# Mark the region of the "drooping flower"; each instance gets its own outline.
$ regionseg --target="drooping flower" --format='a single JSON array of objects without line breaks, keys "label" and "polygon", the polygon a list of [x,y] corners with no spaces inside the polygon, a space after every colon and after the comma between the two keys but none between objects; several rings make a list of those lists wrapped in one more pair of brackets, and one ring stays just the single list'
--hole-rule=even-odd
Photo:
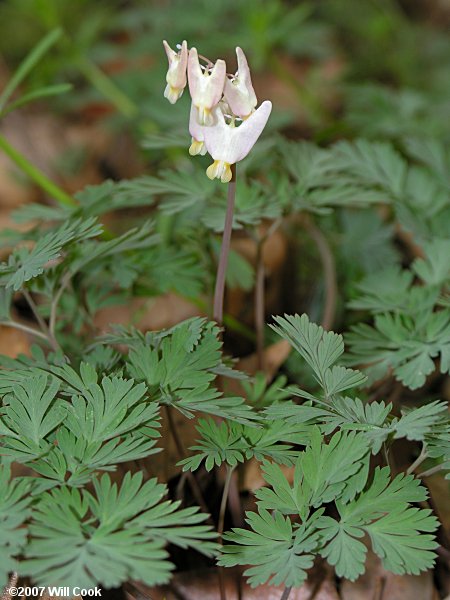
[{"label": "drooping flower", "polygon": [[206,174],[211,179],[218,178],[225,183],[230,181],[232,176],[231,165],[240,161],[247,156],[261,134],[271,113],[272,105],[271,101],[264,101],[259,108],[237,127],[232,122],[228,124],[222,112],[218,106],[213,110],[215,122],[213,126],[203,128],[204,143],[208,152],[214,160],[213,164],[208,167]]},{"label": "drooping flower", "polygon": [[253,88],[248,63],[243,51],[240,47],[236,47],[236,53],[238,65],[238,70],[236,75],[232,80],[226,79],[224,90],[224,95],[234,114],[245,120],[254,110],[257,104],[257,98]]},{"label": "drooping flower", "polygon": [[212,109],[218,104],[222,97],[226,75],[226,65],[225,61],[221,59],[217,60],[214,66],[211,70],[206,68],[203,72],[199,62],[198,54],[196,48],[192,48],[189,52],[188,65],[188,76],[189,88],[193,103],[197,111],[197,120],[200,125],[211,126],[214,124],[214,119]]},{"label": "drooping flower", "polygon": [[189,154],[192,156],[199,155],[205,155],[207,151],[206,147],[204,143],[204,127],[198,123],[197,118],[197,109],[192,102],[191,107],[189,125],[189,131],[192,138],[191,145],[189,149]]},{"label": "drooping flower", "polygon": [[167,85],[164,92],[164,96],[168,99],[171,104],[175,104],[182,94],[187,82],[187,76],[186,76],[188,56],[187,42],[183,41],[179,52],[175,52],[164,39],[163,44],[169,63],[168,71],[166,77]]}]

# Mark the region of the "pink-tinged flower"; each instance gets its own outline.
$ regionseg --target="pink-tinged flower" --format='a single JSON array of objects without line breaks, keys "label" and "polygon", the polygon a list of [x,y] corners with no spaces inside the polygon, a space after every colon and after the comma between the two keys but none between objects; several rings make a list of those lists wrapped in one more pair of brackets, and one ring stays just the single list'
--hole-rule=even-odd
[{"label": "pink-tinged flower", "polygon": [[189,52],[188,65],[188,74],[189,88],[193,103],[197,110],[197,119],[200,125],[212,126],[215,121],[211,110],[220,102],[223,92],[226,75],[226,63],[221,59],[217,60],[212,70],[206,69],[203,72],[200,65],[196,48],[192,48]]},{"label": "pink-tinged flower", "polygon": [[192,137],[192,141],[191,145],[189,149],[189,155],[194,156],[199,154],[201,155],[205,155],[207,151],[206,147],[204,143],[204,127],[198,123],[197,118],[197,109],[192,102],[191,107],[189,125],[189,132]]},{"label": "pink-tinged flower", "polygon": [[231,165],[240,161],[247,156],[261,134],[271,113],[272,105],[271,101],[264,101],[259,108],[237,127],[233,124],[227,124],[225,117],[218,106],[214,111],[214,115],[216,122],[214,126],[203,128],[204,142],[207,150],[214,160],[213,164],[209,166],[206,172],[210,179],[218,178],[225,183],[230,181],[232,176]]},{"label": "pink-tinged flower", "polygon": [[164,92],[164,96],[168,99],[171,104],[175,104],[182,94],[187,82],[187,78],[186,74],[188,55],[187,42],[183,41],[179,53],[172,50],[165,39],[163,42],[164,47],[169,63],[168,71],[166,77],[167,85]]},{"label": "pink-tinged flower", "polygon": [[240,118],[245,119],[253,112],[257,104],[257,100],[251,80],[250,71],[247,60],[244,53],[240,47],[236,47],[236,51],[238,66],[238,70],[236,76],[232,80],[226,79],[224,90],[224,95],[234,114],[239,116]]}]

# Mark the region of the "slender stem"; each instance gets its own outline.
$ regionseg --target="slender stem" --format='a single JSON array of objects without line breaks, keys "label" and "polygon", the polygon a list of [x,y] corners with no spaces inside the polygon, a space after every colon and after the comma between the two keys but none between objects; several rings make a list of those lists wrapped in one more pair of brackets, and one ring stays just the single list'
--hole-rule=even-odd
[{"label": "slender stem", "polygon": [[222,543],[222,538],[224,527],[225,514],[230,486],[231,481],[234,470],[235,467],[227,466],[227,471],[222,496],[219,515],[218,526],[218,535],[219,543]]},{"label": "slender stem", "polygon": [[408,475],[413,473],[418,466],[428,457],[428,454],[425,448],[425,446],[422,446],[421,452],[417,458],[410,466],[407,470],[406,472]]},{"label": "slender stem", "polygon": [[45,340],[50,343],[48,336],[41,332],[35,329],[14,321],[0,321],[0,325],[17,329]]},{"label": "slender stem", "polygon": [[77,205],[76,201],[63,190],[53,182],[42,172],[26,159],[23,155],[10,145],[4,136],[0,135],[0,149],[4,151],[6,155],[40,187],[47,192],[50,196],[56,200],[62,205],[73,207]]},{"label": "slender stem", "polygon": [[224,571],[224,567],[219,567],[218,571],[219,581],[220,600],[227,600],[226,591],[225,575]]},{"label": "slender stem", "polygon": [[444,470],[444,464],[440,464],[418,474],[419,477],[427,477]]},{"label": "slender stem", "polygon": [[264,346],[265,310],[265,286],[264,288],[265,276],[264,257],[263,252],[265,243],[279,227],[282,222],[282,218],[278,217],[271,225],[262,237],[256,239],[257,248],[256,259],[255,297],[255,324],[256,338],[257,366],[260,371],[264,370]]},{"label": "slender stem", "polygon": [[187,472],[183,472],[181,475],[176,487],[176,489],[175,496],[177,500],[182,500],[183,496],[183,492],[187,478]]},{"label": "slender stem", "polygon": [[260,239],[257,244],[256,265],[255,292],[255,319],[256,341],[257,367],[260,371],[264,370],[264,336],[265,314],[265,302],[264,291],[265,270],[263,256],[263,251],[264,239]]},{"label": "slender stem", "polygon": [[71,272],[66,272],[61,281],[61,284],[53,299],[51,303],[49,325],[49,331],[54,338],[55,334],[57,309],[61,296],[71,280],[72,274]]},{"label": "slender stem", "polygon": [[[219,514],[218,527],[218,543],[221,544],[223,535],[225,515],[230,486],[232,479],[233,472],[235,467],[231,467],[227,464],[227,471],[222,496]],[[224,577],[224,573],[223,568],[220,568],[219,574],[220,600],[226,600],[226,591]]]},{"label": "slender stem", "polygon": [[18,580],[18,574],[17,572],[13,572],[6,587],[4,589],[0,600],[10,600],[13,596],[9,591],[10,588],[15,588],[17,584]]},{"label": "slender stem", "polygon": [[393,384],[393,388],[391,392],[385,401],[386,405],[392,403],[395,409],[395,407],[399,400],[400,399],[404,389],[403,384],[398,381],[394,381]]},{"label": "slender stem", "polygon": [[384,458],[386,463],[386,466],[390,468],[391,474],[393,470],[389,458],[389,450],[387,446],[386,442],[383,442],[382,446]]},{"label": "slender stem", "polygon": [[[185,451],[181,440],[177,434],[175,423],[169,406],[165,405],[165,410],[168,420],[169,428],[177,450],[180,460],[185,457]],[[186,476],[196,501],[199,505],[205,514],[209,514],[209,510],[204,499],[200,488],[192,472],[190,471],[186,471],[187,475]],[[211,521],[210,517],[207,521]]]},{"label": "slender stem", "polygon": [[[235,331],[243,337],[248,340],[254,343],[256,338],[255,334],[252,328],[242,323],[235,318],[231,314],[224,313],[223,320],[223,324],[230,330]],[[204,299],[193,298],[189,300],[195,305],[202,309],[202,310],[207,313],[208,301]]]},{"label": "slender stem", "polygon": [[335,316],[337,299],[337,291],[336,270],[334,257],[329,245],[325,237],[319,228],[309,220],[306,224],[306,228],[309,234],[316,244],[321,260],[323,266],[325,282],[325,301],[324,312],[322,320],[322,326],[325,330],[329,330],[333,324]]},{"label": "slender stem", "polygon": [[214,63],[208,58],[203,55],[199,54],[198,53],[198,57],[205,62],[207,67],[213,67],[214,65]]},{"label": "slender stem", "polygon": [[42,331],[48,335],[48,329],[47,325],[44,320],[40,314],[38,309],[31,295],[27,289],[22,290],[23,295],[27,302]]},{"label": "slender stem", "polygon": [[440,507],[437,506],[431,489],[427,481],[423,481],[422,484],[428,492],[428,497],[426,501],[433,513],[437,518],[440,524],[436,532],[436,539],[439,544],[446,549],[450,549],[450,540],[447,533],[446,529],[443,525],[444,521],[442,517]]},{"label": "slender stem", "polygon": [[236,475],[236,472],[234,472],[231,480],[228,497],[228,504],[234,526],[243,527],[243,516],[242,505],[240,497],[238,483]]},{"label": "slender stem", "polygon": [[437,554],[444,558],[449,566],[450,564],[450,552],[448,549],[441,545],[442,546],[438,546],[436,549]]},{"label": "slender stem", "polygon": [[236,190],[236,165],[231,165],[232,177],[228,184],[227,203],[227,207],[219,261],[216,279],[214,298],[213,318],[220,326],[223,321],[223,309],[225,285],[226,272],[230,247]]},{"label": "slender stem", "polygon": [[134,117],[138,112],[138,107],[98,66],[86,57],[79,57],[77,61],[77,66],[88,81],[118,109],[121,113],[127,117]]},{"label": "slender stem", "polygon": [[289,597],[292,589],[292,586],[286,586],[284,589],[281,597],[280,600],[288,600]]},{"label": "slender stem", "polygon": [[176,432],[176,426],[169,406],[165,405],[165,410],[168,421],[169,426],[173,440],[175,444],[177,451],[180,460],[185,457],[185,453],[183,445],[181,440],[178,436]]},{"label": "slender stem", "polygon": [[53,334],[50,330],[45,321],[40,314],[38,308],[35,303],[31,295],[27,289],[22,290],[23,295],[26,300],[42,331],[45,335],[49,341],[54,351],[60,351],[61,349],[56,339]]},{"label": "slender stem", "polygon": [[[214,67],[214,62],[213,62],[207,57],[201,54],[198,54],[199,59],[203,60],[206,64],[206,68],[209,69],[213,67]],[[235,78],[235,74],[231,73],[226,73],[226,77],[227,77],[234,79]]]}]

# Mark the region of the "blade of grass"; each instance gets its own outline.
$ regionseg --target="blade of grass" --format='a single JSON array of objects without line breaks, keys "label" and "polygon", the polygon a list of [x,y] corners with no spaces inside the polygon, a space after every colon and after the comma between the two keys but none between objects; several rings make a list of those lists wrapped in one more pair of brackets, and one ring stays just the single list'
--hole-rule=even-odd
[{"label": "blade of grass", "polygon": [[0,111],[2,110],[8,100],[16,89],[33,69],[38,62],[43,57],[62,35],[62,28],[57,28],[48,33],[30,52],[24,59],[19,66],[0,95]]},{"label": "blade of grass", "polygon": [[77,202],[69,195],[52,181],[43,173],[31,163],[19,152],[9,144],[7,140],[0,133],[0,150],[3,150],[8,157],[40,187],[44,190],[53,198],[63,205],[72,207],[77,206]]},{"label": "blade of grass", "polygon": [[76,66],[88,81],[105,97],[125,116],[129,118],[135,117],[138,112],[138,108],[132,100],[95,64],[86,57],[82,56],[76,60]]},{"label": "blade of grass", "polygon": [[35,90],[23,95],[17,100],[8,105],[8,106],[1,114],[1,116],[5,116],[14,110],[26,104],[39,99],[57,95],[68,92],[73,88],[72,84],[58,84],[54,85],[48,86]]}]

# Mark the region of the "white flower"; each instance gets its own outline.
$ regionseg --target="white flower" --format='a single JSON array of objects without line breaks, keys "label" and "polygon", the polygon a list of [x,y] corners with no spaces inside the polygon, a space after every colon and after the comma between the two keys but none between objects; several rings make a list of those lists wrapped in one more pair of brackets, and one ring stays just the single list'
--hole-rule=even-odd
[{"label": "white flower", "polygon": [[210,179],[220,178],[222,182],[229,182],[232,176],[231,165],[240,161],[247,156],[261,134],[271,113],[272,105],[271,101],[264,101],[259,108],[237,127],[233,123],[227,124],[225,117],[219,107],[214,108],[213,114],[216,123],[212,126],[203,128],[204,143],[208,152],[215,161],[206,171],[207,175]]},{"label": "white flower", "polygon": [[179,53],[172,50],[165,39],[163,43],[169,63],[169,67],[166,77],[167,85],[164,92],[164,95],[172,105],[180,98],[186,85],[187,81],[186,75],[188,54],[187,42],[183,41]]},{"label": "white flower", "polygon": [[214,118],[211,110],[218,104],[222,97],[226,74],[226,66],[225,61],[218,59],[211,71],[208,68],[203,71],[200,65],[196,48],[192,48],[189,52],[188,65],[188,76],[189,88],[193,103],[197,110],[197,118],[200,125],[212,126],[214,123]]},{"label": "white flower", "polygon": [[204,144],[204,126],[200,125],[197,120],[197,109],[192,102],[191,107],[189,125],[189,132],[192,137],[192,141],[191,145],[189,149],[189,154],[193,156],[200,154],[201,155],[205,155],[207,151],[206,147]]},{"label": "white flower", "polygon": [[227,78],[225,82],[224,95],[234,114],[245,120],[254,110],[257,104],[257,99],[252,85],[249,67],[244,53],[240,47],[236,47],[236,52],[238,67],[238,71],[235,78],[231,80]]}]

